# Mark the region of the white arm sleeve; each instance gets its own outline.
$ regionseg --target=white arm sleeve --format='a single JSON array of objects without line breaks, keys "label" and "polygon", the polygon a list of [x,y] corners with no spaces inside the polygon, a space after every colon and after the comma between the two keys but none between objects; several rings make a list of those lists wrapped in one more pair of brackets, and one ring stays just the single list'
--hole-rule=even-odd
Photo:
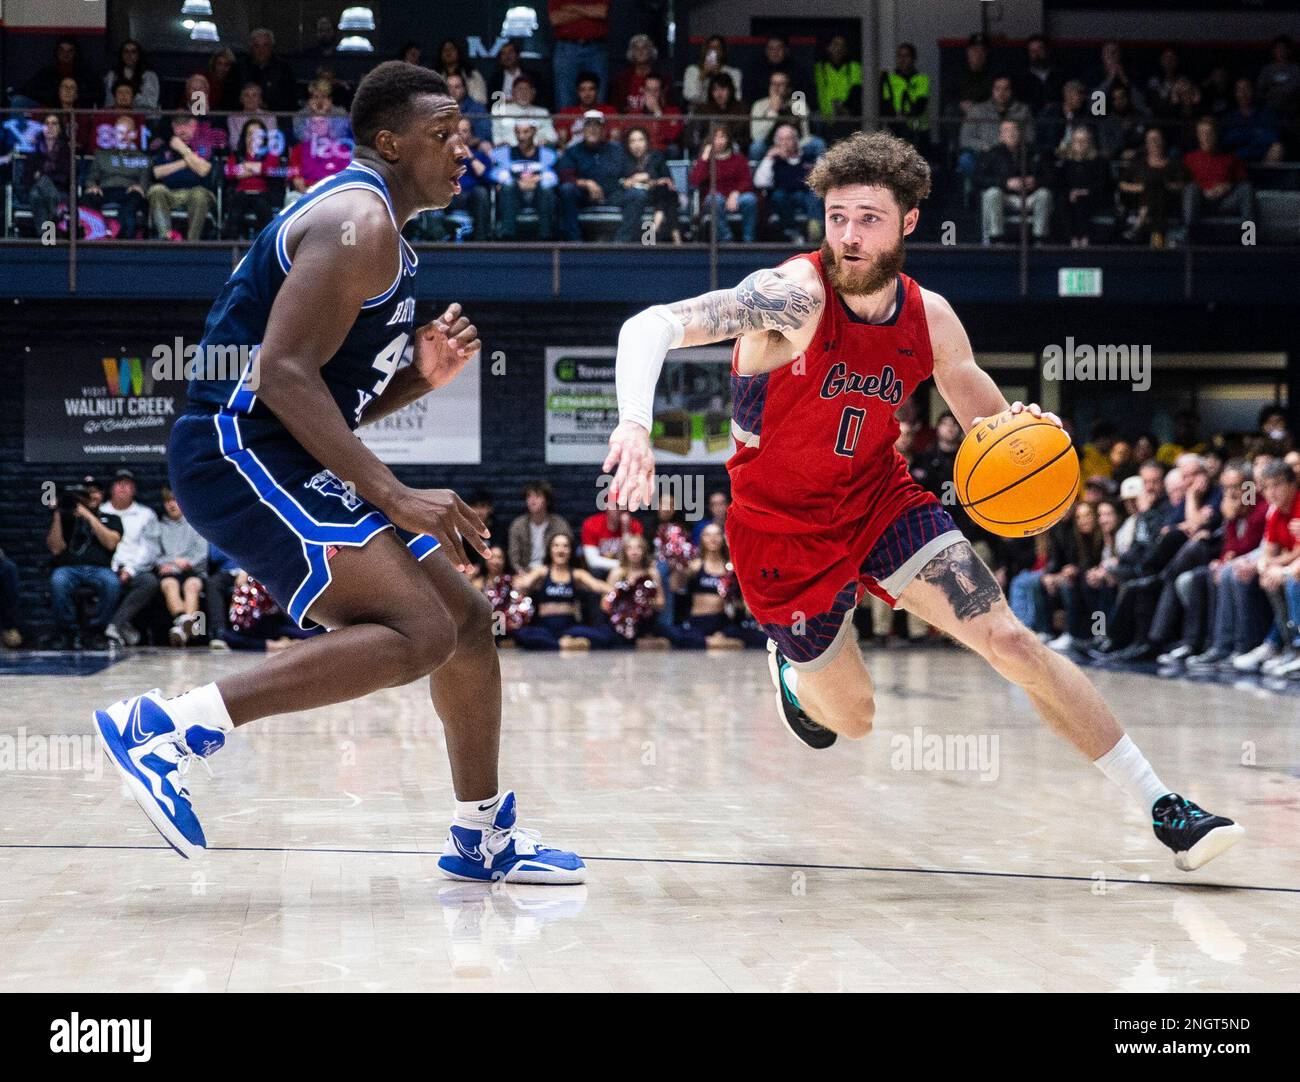
[{"label": "white arm sleeve", "polygon": [[583,552],[585,561],[589,570],[598,577],[607,573],[618,565],[618,561],[601,555],[597,545],[583,545]]},{"label": "white arm sleeve", "polygon": [[678,347],[683,339],[685,329],[666,306],[659,305],[644,310],[626,321],[621,328],[618,343],[616,365],[616,385],[620,422],[633,421],[650,431],[652,425],[655,389],[667,351]]}]

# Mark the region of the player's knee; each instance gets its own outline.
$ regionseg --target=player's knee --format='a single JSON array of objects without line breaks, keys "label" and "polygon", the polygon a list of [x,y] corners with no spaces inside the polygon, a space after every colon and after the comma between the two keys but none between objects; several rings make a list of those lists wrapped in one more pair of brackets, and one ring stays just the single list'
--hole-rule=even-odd
[{"label": "player's knee", "polygon": [[854,694],[837,710],[834,728],[842,736],[855,740],[863,739],[871,733],[873,726],[875,711],[874,693],[869,689],[862,689]]},{"label": "player's knee", "polygon": [[1032,631],[1011,614],[1007,613],[995,621],[988,631],[986,642],[986,657],[1001,673],[1012,677],[1031,671],[1043,653],[1042,645]]},{"label": "player's knee", "polygon": [[494,611],[491,603],[483,593],[475,590],[468,598],[468,602],[457,628],[459,642],[463,644],[493,642],[493,625]]},{"label": "player's knee", "polygon": [[427,675],[444,665],[455,653],[457,641],[456,629],[449,623],[445,622],[426,621],[410,627],[396,629],[400,638],[394,655],[398,670],[397,684],[408,683]]}]

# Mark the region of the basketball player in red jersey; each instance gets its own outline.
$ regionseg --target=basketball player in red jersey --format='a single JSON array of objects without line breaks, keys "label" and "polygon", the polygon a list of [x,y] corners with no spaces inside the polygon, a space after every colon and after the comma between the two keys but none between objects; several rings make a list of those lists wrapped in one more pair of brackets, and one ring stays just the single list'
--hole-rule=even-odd
[{"label": "basketball player in red jersey", "polygon": [[1047,648],[1013,615],[992,575],[936,499],[914,482],[894,444],[900,430],[894,411],[929,376],[966,431],[985,416],[1026,409],[1060,424],[1036,405],[1011,405],[977,364],[962,324],[947,301],[902,274],[905,236],[913,232],[930,185],[929,165],[909,144],[886,133],[859,133],[834,146],[811,172],[808,185],[825,201],[825,239],[821,250],[754,273],[734,288],[643,311],[625,323],[619,338],[616,376],[620,415],[604,468],[614,473],[611,497],[633,510],[651,503],[655,467],[649,441],[655,385],[668,349],[736,339],[733,360],[733,432],[737,449],[728,464],[734,495],[726,529],[742,594],[769,637],[770,666],[784,725],[807,746],[819,749],[870,733],[875,709],[871,679],[858,648],[851,615],[864,590],[917,615],[983,656],[1002,675],[1022,687],[1043,719],[1152,813],[1154,831],[1185,871],[1197,868],[1235,843],[1244,830],[1230,820],[1209,813],[1165,787],[1096,690],[1073,663]]}]

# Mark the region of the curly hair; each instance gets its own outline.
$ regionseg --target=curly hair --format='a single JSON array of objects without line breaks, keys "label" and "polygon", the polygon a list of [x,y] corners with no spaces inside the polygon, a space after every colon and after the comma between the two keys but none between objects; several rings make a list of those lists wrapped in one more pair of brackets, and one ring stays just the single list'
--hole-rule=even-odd
[{"label": "curly hair", "polygon": [[808,186],[823,200],[830,189],[850,185],[882,186],[891,191],[905,213],[913,209],[929,194],[931,186],[931,170],[925,158],[909,143],[884,131],[858,132],[833,145],[815,165],[808,177]]}]

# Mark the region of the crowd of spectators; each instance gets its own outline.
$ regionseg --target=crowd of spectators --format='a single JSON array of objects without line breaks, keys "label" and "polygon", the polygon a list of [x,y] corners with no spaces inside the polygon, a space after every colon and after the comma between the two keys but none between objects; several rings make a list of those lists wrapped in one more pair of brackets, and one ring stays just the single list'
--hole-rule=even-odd
[{"label": "crowd of spectators", "polygon": [[[421,239],[517,240],[524,236],[543,241],[584,239],[583,213],[599,207],[612,211],[604,238],[627,243],[648,237],[675,243],[716,228],[720,239],[818,239],[821,211],[803,181],[827,143],[811,130],[805,80],[782,37],[769,40],[760,68],[763,90],[750,105],[742,96],[745,74],[727,61],[726,41],[715,36],[704,42],[698,62],[688,66],[680,92],[659,62],[658,48],[647,35],[635,35],[626,46],[625,63],[610,76],[604,65],[574,68],[575,57],[589,55],[607,36],[605,22],[584,16],[582,40],[559,38],[551,73],[523,65],[513,44],[504,45],[492,81],[482,85],[492,104],[475,95],[475,78],[453,42],[441,47],[442,69],[468,123],[463,132],[474,156],[461,193],[446,210],[423,214],[412,230]],[[675,174],[669,162],[683,164]]]},{"label": "crowd of spectators", "polygon": [[[705,516],[692,523],[670,506],[640,517],[612,509],[594,512],[575,529],[553,509],[551,485],[537,480],[524,488],[524,512],[498,532],[492,494],[479,490],[468,501],[492,531],[488,557],[475,556],[472,577],[501,614],[499,641],[529,649],[648,648],[765,645],[766,639],[750,619],[734,580],[722,529],[730,501],[724,491],[711,493]],[[40,645],[57,650],[123,649],[143,645],[183,648],[204,642],[212,649],[278,649],[312,633],[295,627],[256,582],[188,524],[168,487],[160,488],[156,508],[138,500],[135,473],[123,466],[103,482],[90,475],[61,489],[44,539],[50,558],[45,567],[53,628]],[[7,648],[20,648],[37,620],[20,612],[19,566],[0,552],[0,637]]]},{"label": "crowd of spectators", "polygon": [[[1059,524],[1032,539],[1006,540],[981,531],[954,499],[953,466],[963,433],[951,412],[926,425],[911,402],[900,407],[898,448],[915,479],[943,503],[999,581],[1015,614],[1052,647],[1088,664],[1157,663],[1160,672],[1253,674],[1300,679],[1300,450],[1281,407],[1263,407],[1255,432],[1202,439],[1194,412],[1181,412],[1165,442],[1100,421],[1075,442],[1081,459],[1080,500]],[[538,479],[522,491],[523,511],[507,523],[497,521],[495,495],[479,489],[467,501],[490,529],[489,555],[474,558],[472,579],[494,604],[499,644],[532,650],[647,649],[734,649],[765,646],[766,637],[747,610],[730,565],[725,533],[729,495],[716,489],[690,518],[669,501],[639,516],[608,507],[571,522],[556,511],[551,484]],[[58,649],[207,644],[213,649],[278,649],[306,635],[280,612],[259,585],[193,530],[165,486],[155,508],[139,501],[133,471],[122,467],[103,483],[90,476],[61,490],[47,531],[49,600],[55,627],[44,643]],[[863,638],[875,644],[944,642],[932,628],[868,595],[855,617]],[[18,567],[0,552],[0,637],[12,649],[25,641],[18,602]]]},{"label": "crowd of spectators", "polygon": [[1200,440],[1194,413],[1180,414],[1171,440],[1157,446],[1149,435],[1122,432],[1111,422],[1098,422],[1081,448],[1082,493],[1069,515],[1047,533],[1017,543],[992,540],[992,563],[1016,615],[1053,648],[1096,663],[1157,663],[1164,671],[1217,672],[1300,678],[1300,455],[1284,411],[1272,405],[1261,410],[1258,432],[1241,440]]},{"label": "crowd of spectators", "polygon": [[[427,60],[417,43],[406,44],[398,55],[442,72],[467,124],[462,132],[473,157],[461,192],[447,210],[427,213],[409,227],[412,239],[515,240],[525,231],[540,241],[583,239],[583,212],[602,206],[618,212],[603,237],[626,242],[641,238],[648,223],[655,238],[679,243],[700,223],[741,239],[794,237],[815,215],[802,179],[827,143],[810,126],[808,83],[782,38],[771,38],[758,69],[762,84],[751,105],[741,95],[745,75],[726,61],[726,41],[711,37],[678,92],[648,35],[635,35],[626,46],[625,63],[609,73],[606,20],[593,15],[607,4],[551,4],[556,41],[551,68],[529,67],[516,41],[503,42],[486,76],[469,62],[460,43],[449,39]],[[19,201],[30,209],[32,231],[67,230],[76,183],[79,226],[88,238],[248,238],[308,187],[347,165],[353,146],[346,107],[352,89],[323,58],[300,99],[289,60],[279,54],[270,31],[256,30],[241,56],[222,46],[188,78],[175,108],[165,108],[159,79],[137,41],[124,42],[117,65],[100,80],[84,68],[73,39],[60,40],[53,63],[26,84],[12,102],[31,111],[6,125],[5,163],[12,164],[15,142],[28,141],[11,176]],[[820,100],[827,118],[846,108],[843,81],[829,80]],[[770,207],[768,219],[758,222],[760,200]],[[72,150],[83,158],[73,181]]]},{"label": "crowd of spectators", "polygon": [[498,615],[498,643],[533,650],[579,650],[621,648],[682,649],[765,647],[766,637],[747,612],[730,564],[723,528],[730,499],[724,490],[710,493],[706,514],[693,523],[667,501],[657,511],[638,516],[610,507],[587,516],[576,529],[554,510],[551,485],[541,480],[528,483],[523,492],[525,511],[511,521],[502,538],[496,528],[493,498],[480,490],[469,501],[493,532],[488,558],[478,562],[473,582],[488,595]]},{"label": "crowd of spectators", "polygon": [[[146,644],[182,648],[203,640],[213,649],[247,648],[276,649],[306,634],[291,624],[238,567],[188,525],[174,496],[166,486],[160,489],[157,509],[138,500],[135,475],[129,468],[118,468],[105,483],[90,475],[60,490],[44,541],[49,552],[48,585],[54,628],[44,639],[43,646],[60,650],[122,648]],[[17,568],[0,554],[0,622],[5,645],[15,649],[24,642],[18,626]]]},{"label": "crowd of spectators", "polygon": [[[43,236],[52,223],[59,233],[67,233],[75,183],[81,235],[95,239],[151,237],[161,239],[252,236],[281,208],[313,184],[348,165],[353,146],[345,101],[350,90],[327,63],[317,68],[300,96],[292,65],[278,53],[270,31],[255,30],[242,56],[222,47],[187,78],[175,104],[165,106],[159,78],[139,43],[131,39],[122,44],[117,64],[100,80],[87,72],[71,37],[57,43],[53,63],[24,85],[9,103],[25,110],[9,116],[0,132],[0,163],[17,201],[30,207],[32,230]],[[78,155],[74,179],[72,151]]]},{"label": "crowd of spectators", "polygon": [[[464,117],[474,168],[451,208],[428,213],[410,227],[413,240],[701,239],[817,241],[820,210],[804,180],[829,142],[861,125],[864,73],[842,34],[825,41],[809,70],[796,60],[785,38],[772,35],[752,64],[732,59],[724,36],[709,35],[676,81],[650,35],[638,34],[612,52],[606,3],[553,0],[548,9],[555,43],[548,63],[529,62],[517,41],[505,41],[482,71],[451,38],[430,55],[411,41],[397,55],[443,73]],[[928,154],[941,184],[950,178],[978,213],[985,244],[1016,238],[1008,223],[1018,216],[1036,240],[1065,239],[1075,246],[1122,237],[1159,247],[1183,239],[1207,217],[1232,224],[1256,217],[1256,191],[1247,167],[1300,159],[1300,73],[1287,37],[1274,40],[1267,63],[1218,64],[1202,78],[1189,74],[1177,49],[1167,47],[1149,72],[1128,58],[1119,42],[1106,42],[1095,63],[1063,67],[1042,35],[1031,36],[1018,60],[995,69],[987,40],[976,33],[966,47],[963,68],[934,101],[931,76],[918,69],[916,46],[903,42],[879,80],[881,122]],[[353,148],[346,110],[353,86],[339,76],[324,44],[296,56],[298,72],[312,64],[312,77],[302,84],[269,31],[258,29],[239,56],[224,46],[196,67],[174,108],[139,42],[124,41],[111,71],[90,73],[71,38],[59,41],[53,61],[23,86],[11,104],[28,108],[26,166],[15,178],[37,231],[51,221],[66,232],[72,184],[79,184],[81,227],[91,237],[249,237],[309,186],[346,166]],[[71,147],[88,161],[73,178]]]},{"label": "crowd of spectators", "polygon": [[[1030,37],[1020,64],[992,71],[987,40],[977,33],[967,44],[963,73],[943,102],[943,119],[960,126],[953,160],[969,191],[978,192],[983,241],[990,244],[1006,239],[1007,210],[1021,214],[1035,240],[1065,236],[1072,246],[1085,246],[1098,236],[1145,242],[1156,248],[1189,237],[1209,215],[1230,227],[1256,218],[1256,190],[1247,168],[1300,159],[1300,69],[1292,59],[1292,42],[1281,35],[1272,42],[1267,64],[1216,65],[1200,80],[1187,73],[1177,48],[1163,49],[1155,72],[1142,72],[1115,40],[1102,45],[1097,65],[1068,71],[1054,60],[1048,41],[1041,35]],[[908,58],[903,55],[890,83],[899,104],[892,115],[909,117]]]}]

